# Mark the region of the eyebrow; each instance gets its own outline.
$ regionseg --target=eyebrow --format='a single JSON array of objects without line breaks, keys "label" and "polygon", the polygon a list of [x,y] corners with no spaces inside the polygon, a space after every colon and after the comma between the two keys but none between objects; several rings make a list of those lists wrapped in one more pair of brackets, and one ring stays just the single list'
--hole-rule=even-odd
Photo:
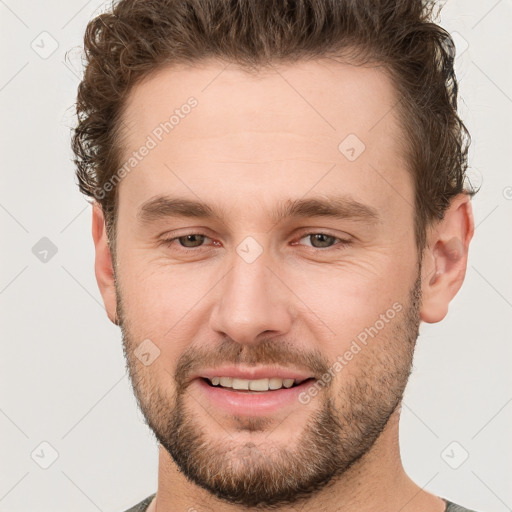
[{"label": "eyebrow", "polygon": [[[288,218],[330,218],[344,220],[354,220],[372,224],[383,222],[381,216],[375,208],[357,201],[349,197],[339,196],[322,196],[301,199],[282,201],[273,209],[270,215],[270,220],[276,224]],[[203,202],[180,197],[175,197],[159,195],[148,200],[142,204],[137,213],[136,217],[141,224],[148,224],[163,219],[177,217],[214,219],[226,223],[225,213],[216,206]]]}]

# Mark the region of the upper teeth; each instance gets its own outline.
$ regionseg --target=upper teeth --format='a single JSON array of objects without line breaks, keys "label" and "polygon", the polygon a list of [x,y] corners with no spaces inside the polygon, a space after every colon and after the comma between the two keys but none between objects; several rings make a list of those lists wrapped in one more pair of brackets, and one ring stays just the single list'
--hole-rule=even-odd
[{"label": "upper teeth", "polygon": [[220,385],[224,387],[229,387],[238,390],[266,391],[279,389],[283,387],[288,388],[292,387],[295,381],[294,379],[268,378],[253,380],[225,377],[214,377],[208,380],[215,386]]}]

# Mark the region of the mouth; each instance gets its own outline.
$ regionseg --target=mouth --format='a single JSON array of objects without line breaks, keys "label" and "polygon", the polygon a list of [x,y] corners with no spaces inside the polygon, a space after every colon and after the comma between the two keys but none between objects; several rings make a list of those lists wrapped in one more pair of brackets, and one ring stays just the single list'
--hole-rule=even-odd
[{"label": "mouth", "polygon": [[295,388],[305,383],[312,382],[316,379],[312,378],[300,379],[265,378],[261,379],[244,379],[228,377],[211,377],[213,378],[200,377],[209,386],[215,388],[220,388],[243,393],[254,393],[258,394],[268,392],[273,392],[278,390]]},{"label": "mouth", "polygon": [[284,415],[288,416],[292,410],[299,411],[304,407],[301,397],[316,381],[315,377],[296,379],[267,378],[253,379],[242,379],[230,377],[196,377],[191,383],[191,390],[201,404],[203,398],[212,408],[210,414],[227,413],[232,417],[258,417],[267,416],[278,417]]}]

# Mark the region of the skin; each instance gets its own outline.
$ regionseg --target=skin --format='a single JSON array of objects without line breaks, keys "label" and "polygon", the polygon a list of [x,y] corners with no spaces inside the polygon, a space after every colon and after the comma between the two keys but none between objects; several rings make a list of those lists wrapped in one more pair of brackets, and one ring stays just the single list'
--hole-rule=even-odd
[{"label": "skin", "polygon": [[[310,429],[322,411],[332,413],[322,419],[332,434],[329,442],[336,455],[335,477],[296,494],[288,488],[287,501],[275,499],[278,510],[442,512],[446,503],[417,486],[404,472],[399,451],[400,400],[408,378],[419,322],[437,323],[446,316],[449,304],[463,283],[474,222],[468,195],[455,196],[443,220],[428,230],[428,243],[420,263],[414,240],[413,183],[397,144],[401,128],[394,115],[395,91],[386,75],[378,68],[363,68],[329,60],[293,63],[252,75],[212,59],[199,65],[163,68],[132,90],[125,112],[126,156],[141,146],[154,128],[193,95],[199,103],[120,183],[116,258],[113,263],[101,208],[94,204],[92,232],[96,250],[95,273],[109,319],[121,325],[125,352],[136,398],[160,443],[158,489],[149,511],[206,510],[225,512],[248,510],[251,501],[242,492],[238,503],[184,477],[191,468],[179,467],[169,452],[174,438],[178,410],[187,433],[203,432],[203,450],[193,444],[180,448],[191,455],[194,467],[207,470],[214,461],[225,483],[252,477],[284,485],[272,470],[278,468],[297,481],[326,452]],[[273,356],[286,367],[290,361],[333,364],[363,329],[371,326],[397,302],[404,307],[307,405],[298,404],[258,421],[226,414],[212,406],[189,380],[184,358],[205,368],[209,361],[235,363],[234,354],[243,354],[242,362],[269,362]],[[382,221],[374,225],[352,219],[290,218],[274,224],[268,215],[278,201],[334,194],[344,194],[378,210]],[[163,193],[204,201],[223,209],[225,220],[173,217],[142,224],[136,214],[145,201]],[[350,132],[363,141],[367,149],[352,163],[337,148]],[[248,236],[257,240],[264,252],[250,264],[237,254],[236,247]],[[154,362],[145,367],[133,354],[139,343],[148,338],[161,352]],[[201,232],[207,236],[201,243],[164,246],[163,239]],[[323,243],[305,235],[310,231],[333,235]],[[260,510],[271,504],[269,490],[261,493]],[[351,239],[353,243],[336,250],[338,239]],[[208,484],[208,472],[193,475]],[[355,427],[375,429],[362,436]]]}]

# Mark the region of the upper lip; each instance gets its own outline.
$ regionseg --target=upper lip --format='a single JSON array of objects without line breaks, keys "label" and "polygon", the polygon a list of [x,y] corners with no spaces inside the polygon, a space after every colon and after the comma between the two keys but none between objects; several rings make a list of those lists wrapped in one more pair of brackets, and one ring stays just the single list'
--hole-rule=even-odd
[{"label": "upper lip", "polygon": [[192,375],[190,379],[200,378],[227,377],[251,380],[270,378],[293,379],[299,382],[314,377],[311,373],[307,373],[303,371],[278,367],[266,367],[246,368],[231,366],[220,367],[201,370]]}]

